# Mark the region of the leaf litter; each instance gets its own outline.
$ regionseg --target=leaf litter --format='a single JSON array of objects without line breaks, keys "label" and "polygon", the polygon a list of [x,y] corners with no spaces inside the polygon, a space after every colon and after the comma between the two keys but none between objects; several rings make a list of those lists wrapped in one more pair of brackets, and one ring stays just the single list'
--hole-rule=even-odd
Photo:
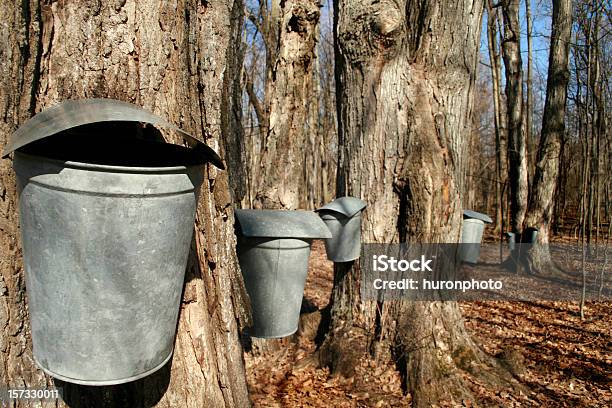
[{"label": "leaf litter", "polygon": [[[476,301],[460,303],[467,328],[473,337],[487,353],[521,368],[511,369],[517,381],[526,388],[527,392],[490,389],[473,378],[466,377],[478,401],[463,401],[462,406],[549,407],[612,407],[612,317],[610,313],[611,302],[589,302],[586,307],[587,319],[581,322],[578,302],[543,302]],[[331,375],[328,368],[320,368],[315,357],[316,345],[312,335],[295,334],[278,349],[259,353],[245,353],[248,386],[255,407],[410,407],[411,398],[402,391],[400,376],[393,364],[363,358],[351,379]],[[304,298],[303,311],[321,310],[328,304],[333,284],[333,264],[326,259],[324,246],[318,240],[313,246]]]}]

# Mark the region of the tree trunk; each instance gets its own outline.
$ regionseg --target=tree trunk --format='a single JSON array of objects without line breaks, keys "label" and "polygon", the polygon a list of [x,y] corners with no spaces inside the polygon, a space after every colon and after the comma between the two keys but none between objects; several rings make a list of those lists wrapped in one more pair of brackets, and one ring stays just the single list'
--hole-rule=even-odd
[{"label": "tree trunk", "polygon": [[[4,44],[0,52],[0,147],[6,143],[8,135],[33,114],[61,100],[91,97],[110,97],[135,103],[168,118],[172,122],[200,137],[208,134],[206,142],[222,152],[229,169],[228,174],[208,167],[198,207],[193,247],[190,257],[172,362],[155,374],[128,384],[104,387],[86,387],[55,381],[65,392],[64,401],[56,401],[57,406],[92,407],[123,406],[196,407],[232,407],[249,405],[239,330],[245,319],[243,288],[234,250],[232,201],[243,194],[239,175],[240,139],[240,96],[236,83],[241,65],[240,38],[243,5],[240,0],[210,2],[190,1],[177,3],[146,0],[45,2],[4,2],[0,12],[0,38]],[[0,382],[8,386],[47,387],[53,382],[33,364],[18,229],[15,183],[10,160],[1,160],[0,175],[0,270],[2,282],[0,323],[2,327]]]},{"label": "tree trunk", "polygon": [[268,54],[264,105],[267,111],[267,117],[262,130],[263,139],[258,171],[253,182],[255,189],[255,206],[260,208],[277,209],[298,209],[308,195],[307,186],[304,182],[303,172],[306,165],[305,148],[308,144],[309,134],[305,124],[308,118],[310,90],[312,83],[320,9],[319,0],[298,1],[290,0],[285,1],[273,0],[268,26],[269,32],[265,41]]},{"label": "tree trunk", "polygon": [[527,157],[525,136],[522,125],[523,118],[522,113],[523,102],[522,93],[522,63],[520,49],[520,33],[519,12],[520,0],[503,0],[501,4],[504,26],[502,49],[505,68],[508,136],[508,149],[509,171],[508,175],[510,188],[511,214],[511,228],[514,233],[521,233],[527,205],[528,191]]},{"label": "tree trunk", "polygon": [[527,47],[527,55],[528,59],[527,66],[527,76],[525,86],[526,94],[524,110],[525,136],[527,153],[528,171],[528,180],[532,180],[534,172],[533,165],[536,153],[535,151],[537,147],[534,134],[533,133],[533,78],[532,69],[533,65],[532,34],[531,0],[525,0],[525,11]]},{"label": "tree trunk", "polygon": [[[367,243],[428,242],[457,242],[460,235],[465,148],[471,125],[471,113],[483,4],[481,0],[458,3],[454,0],[410,2],[340,0],[334,3],[336,27],[336,75],[339,129],[339,155],[337,194],[359,197],[368,203],[362,226],[362,240]],[[320,350],[321,363],[330,366],[332,371],[349,377],[366,352],[381,358],[392,354],[412,396],[414,406],[430,406],[442,398],[460,402],[462,398],[472,398],[459,373],[473,362],[482,363],[483,377],[494,364],[472,340],[465,329],[457,302],[370,301],[360,298],[360,272],[358,263],[336,263],[329,332]]]},{"label": "tree trunk", "polygon": [[548,68],[547,88],[540,142],[531,196],[529,202],[529,206],[525,222],[526,227],[538,228],[538,243],[545,247],[532,248],[530,259],[531,263],[531,271],[541,273],[552,267],[552,262],[548,248],[551,220],[555,206],[554,198],[558,182],[561,148],[565,130],[565,115],[567,95],[567,88],[570,76],[569,67],[569,46],[571,37],[572,15],[572,7],[571,0],[553,0],[553,9],[551,45]]},{"label": "tree trunk", "polygon": [[487,0],[487,35],[488,41],[489,59],[491,67],[492,91],[494,106],[495,141],[496,155],[496,173],[497,177],[496,190],[497,201],[496,212],[496,229],[499,234],[503,233],[504,225],[503,221],[504,215],[503,209],[506,204],[505,195],[505,188],[507,181],[507,140],[506,117],[502,102],[501,91],[501,60],[498,42],[498,14],[497,9],[492,7],[491,0]]},{"label": "tree trunk", "polygon": [[[328,16],[328,21],[322,22],[321,37],[321,44],[319,50],[321,71],[320,69],[321,107],[319,114],[321,123],[321,137],[319,137],[319,149],[321,160],[321,173],[319,178],[321,195],[319,199],[319,204],[329,203],[334,197],[335,193],[336,170],[337,166],[337,134],[334,71],[333,23],[333,14],[330,9]],[[330,0],[327,0],[327,4],[331,9]]]},{"label": "tree trunk", "polygon": [[[590,216],[589,221],[589,244],[599,244],[599,234],[600,220],[599,216],[600,206],[599,200],[600,196],[599,192],[600,168],[601,157],[600,153],[601,137],[604,130],[604,126],[605,106],[603,102],[603,94],[604,80],[602,80],[601,63],[603,58],[600,29],[602,26],[602,11],[604,7],[603,2],[598,0],[594,5],[595,10],[592,47],[593,45],[593,63],[592,86],[593,97],[592,101],[593,105],[592,111],[593,111],[591,152],[592,159],[591,166],[591,180],[589,184],[589,201],[590,205],[589,212]],[[595,239],[593,240],[593,230],[595,230]]]}]

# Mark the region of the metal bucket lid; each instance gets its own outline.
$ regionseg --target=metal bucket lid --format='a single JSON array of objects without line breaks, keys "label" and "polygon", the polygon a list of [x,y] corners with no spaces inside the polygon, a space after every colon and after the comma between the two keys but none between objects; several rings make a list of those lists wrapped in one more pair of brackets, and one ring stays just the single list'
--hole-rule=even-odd
[{"label": "metal bucket lid", "polygon": [[247,237],[292,238],[309,238],[314,239],[331,238],[331,234],[328,228],[318,216],[314,213],[309,211],[269,210],[236,209],[235,213],[242,235]]},{"label": "metal bucket lid", "polygon": [[209,162],[221,169],[225,168],[221,159],[214,150],[185,131],[154,114],[136,105],[129,103],[112,99],[93,98],[95,99],[70,100],[59,103],[35,115],[27,121],[11,135],[9,140],[2,153],[2,158],[6,158],[9,154],[26,145],[72,128],[93,123],[117,121],[130,122],[142,122],[177,131],[181,134],[188,145]]},{"label": "metal bucket lid", "polygon": [[464,210],[463,213],[463,218],[466,219],[477,219],[482,221],[486,223],[492,223],[493,221],[488,215],[474,211],[470,210]]},{"label": "metal bucket lid", "polygon": [[316,211],[334,211],[342,214],[347,217],[351,217],[361,211],[366,207],[366,203],[364,201],[354,197],[344,196],[346,197],[341,197],[315,210]]}]

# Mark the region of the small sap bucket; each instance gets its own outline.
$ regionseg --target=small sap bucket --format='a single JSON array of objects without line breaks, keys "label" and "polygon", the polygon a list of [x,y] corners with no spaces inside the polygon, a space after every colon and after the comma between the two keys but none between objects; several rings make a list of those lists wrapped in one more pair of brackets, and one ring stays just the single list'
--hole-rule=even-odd
[{"label": "small sap bucket", "polygon": [[532,244],[536,243],[538,233],[538,229],[537,228],[529,227],[531,228],[526,228],[521,235],[521,243],[526,244]]},{"label": "small sap bucket", "polygon": [[330,239],[325,240],[326,253],[329,260],[336,262],[348,262],[359,258],[361,250],[361,214],[366,205],[365,201],[352,197],[341,197],[324,206],[321,207],[316,210],[323,221],[326,224],[332,235]]},{"label": "small sap bucket", "polygon": [[464,210],[463,215],[463,224],[461,237],[460,254],[460,259],[464,262],[474,264],[478,263],[480,252],[480,247],[484,230],[485,223],[492,223],[492,219],[488,215],[469,210]]},{"label": "small sap bucket", "polygon": [[512,232],[506,232],[506,236],[508,241],[508,247],[511,252],[515,250],[517,242],[521,244],[534,244],[537,239],[538,229],[531,227],[526,229],[520,234],[516,234]]},{"label": "small sap bucket", "polygon": [[253,325],[249,332],[250,336],[265,338],[278,338],[291,335],[297,330],[308,266],[312,239],[330,238],[331,234],[325,225],[314,213],[305,211],[259,210],[243,210],[237,209],[235,213],[237,222],[237,252],[246,288],[250,298],[253,320]]},{"label": "small sap bucket", "polygon": [[4,157],[14,151],[14,168],[17,176],[21,230],[34,359],[42,370],[60,380],[87,385],[109,385],[129,382],[151,374],[163,366],[172,356],[185,269],[192,237],[199,187],[203,179],[203,166],[208,160],[222,166],[219,158],[211,149],[185,134],[189,141],[200,146],[198,150],[134,137],[139,130],[135,122],[145,122],[173,128],[162,119],[134,105],[106,99],[63,102],[36,115],[16,131],[3,153]]},{"label": "small sap bucket", "polygon": [[505,235],[507,239],[508,247],[508,248],[511,252],[515,250],[516,246],[516,234],[512,232],[506,232]]}]

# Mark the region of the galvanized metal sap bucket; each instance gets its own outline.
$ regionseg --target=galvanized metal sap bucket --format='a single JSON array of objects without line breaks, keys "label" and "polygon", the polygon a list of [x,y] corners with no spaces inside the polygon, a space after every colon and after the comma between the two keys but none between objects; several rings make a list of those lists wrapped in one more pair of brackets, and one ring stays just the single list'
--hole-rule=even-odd
[{"label": "galvanized metal sap bucket", "polygon": [[536,243],[537,240],[538,230],[537,228],[530,227],[525,229],[521,235],[521,243],[526,244],[532,244]]},{"label": "galvanized metal sap bucket", "polygon": [[508,249],[511,251],[514,251],[516,247],[516,234],[512,232],[506,232],[505,234],[507,241],[508,245]]},{"label": "galvanized metal sap bucket", "polygon": [[255,210],[236,210],[238,244],[237,251],[245,285],[251,301],[253,325],[249,332],[252,337],[277,338],[291,335],[297,330],[307,271],[312,239],[329,238],[331,234],[323,222],[314,213],[305,211]]},{"label": "galvanized metal sap bucket", "polygon": [[464,210],[463,215],[463,224],[461,237],[460,254],[460,259],[465,262],[474,264],[478,263],[480,252],[480,246],[484,230],[485,223],[492,223],[492,219],[488,215],[469,210]]},{"label": "galvanized metal sap bucket", "polygon": [[505,234],[507,238],[508,243],[508,247],[510,251],[515,251],[517,243],[522,244],[534,244],[537,239],[538,229],[531,227],[526,229],[520,234],[516,234],[512,232],[506,232]]},{"label": "galvanized metal sap bucket", "polygon": [[328,259],[337,262],[348,262],[359,258],[361,249],[361,213],[366,206],[365,202],[359,199],[352,197],[341,197],[321,207],[316,210],[323,221],[327,226],[332,234],[332,238],[325,240],[325,246]]},{"label": "galvanized metal sap bucket", "polygon": [[222,167],[220,159],[211,149],[185,134],[188,143],[198,146],[194,149],[135,138],[136,122],[145,122],[177,129],[160,118],[133,105],[111,100],[96,99],[64,102],[36,115],[15,132],[2,157],[14,152],[14,167],[17,177],[21,228],[28,300],[31,323],[34,360],[46,373],[61,380],[86,385],[107,385],[125,383],[148,375],[159,369],[171,358],[186,264],[192,237],[198,190],[202,180],[203,164],[208,161]]}]

